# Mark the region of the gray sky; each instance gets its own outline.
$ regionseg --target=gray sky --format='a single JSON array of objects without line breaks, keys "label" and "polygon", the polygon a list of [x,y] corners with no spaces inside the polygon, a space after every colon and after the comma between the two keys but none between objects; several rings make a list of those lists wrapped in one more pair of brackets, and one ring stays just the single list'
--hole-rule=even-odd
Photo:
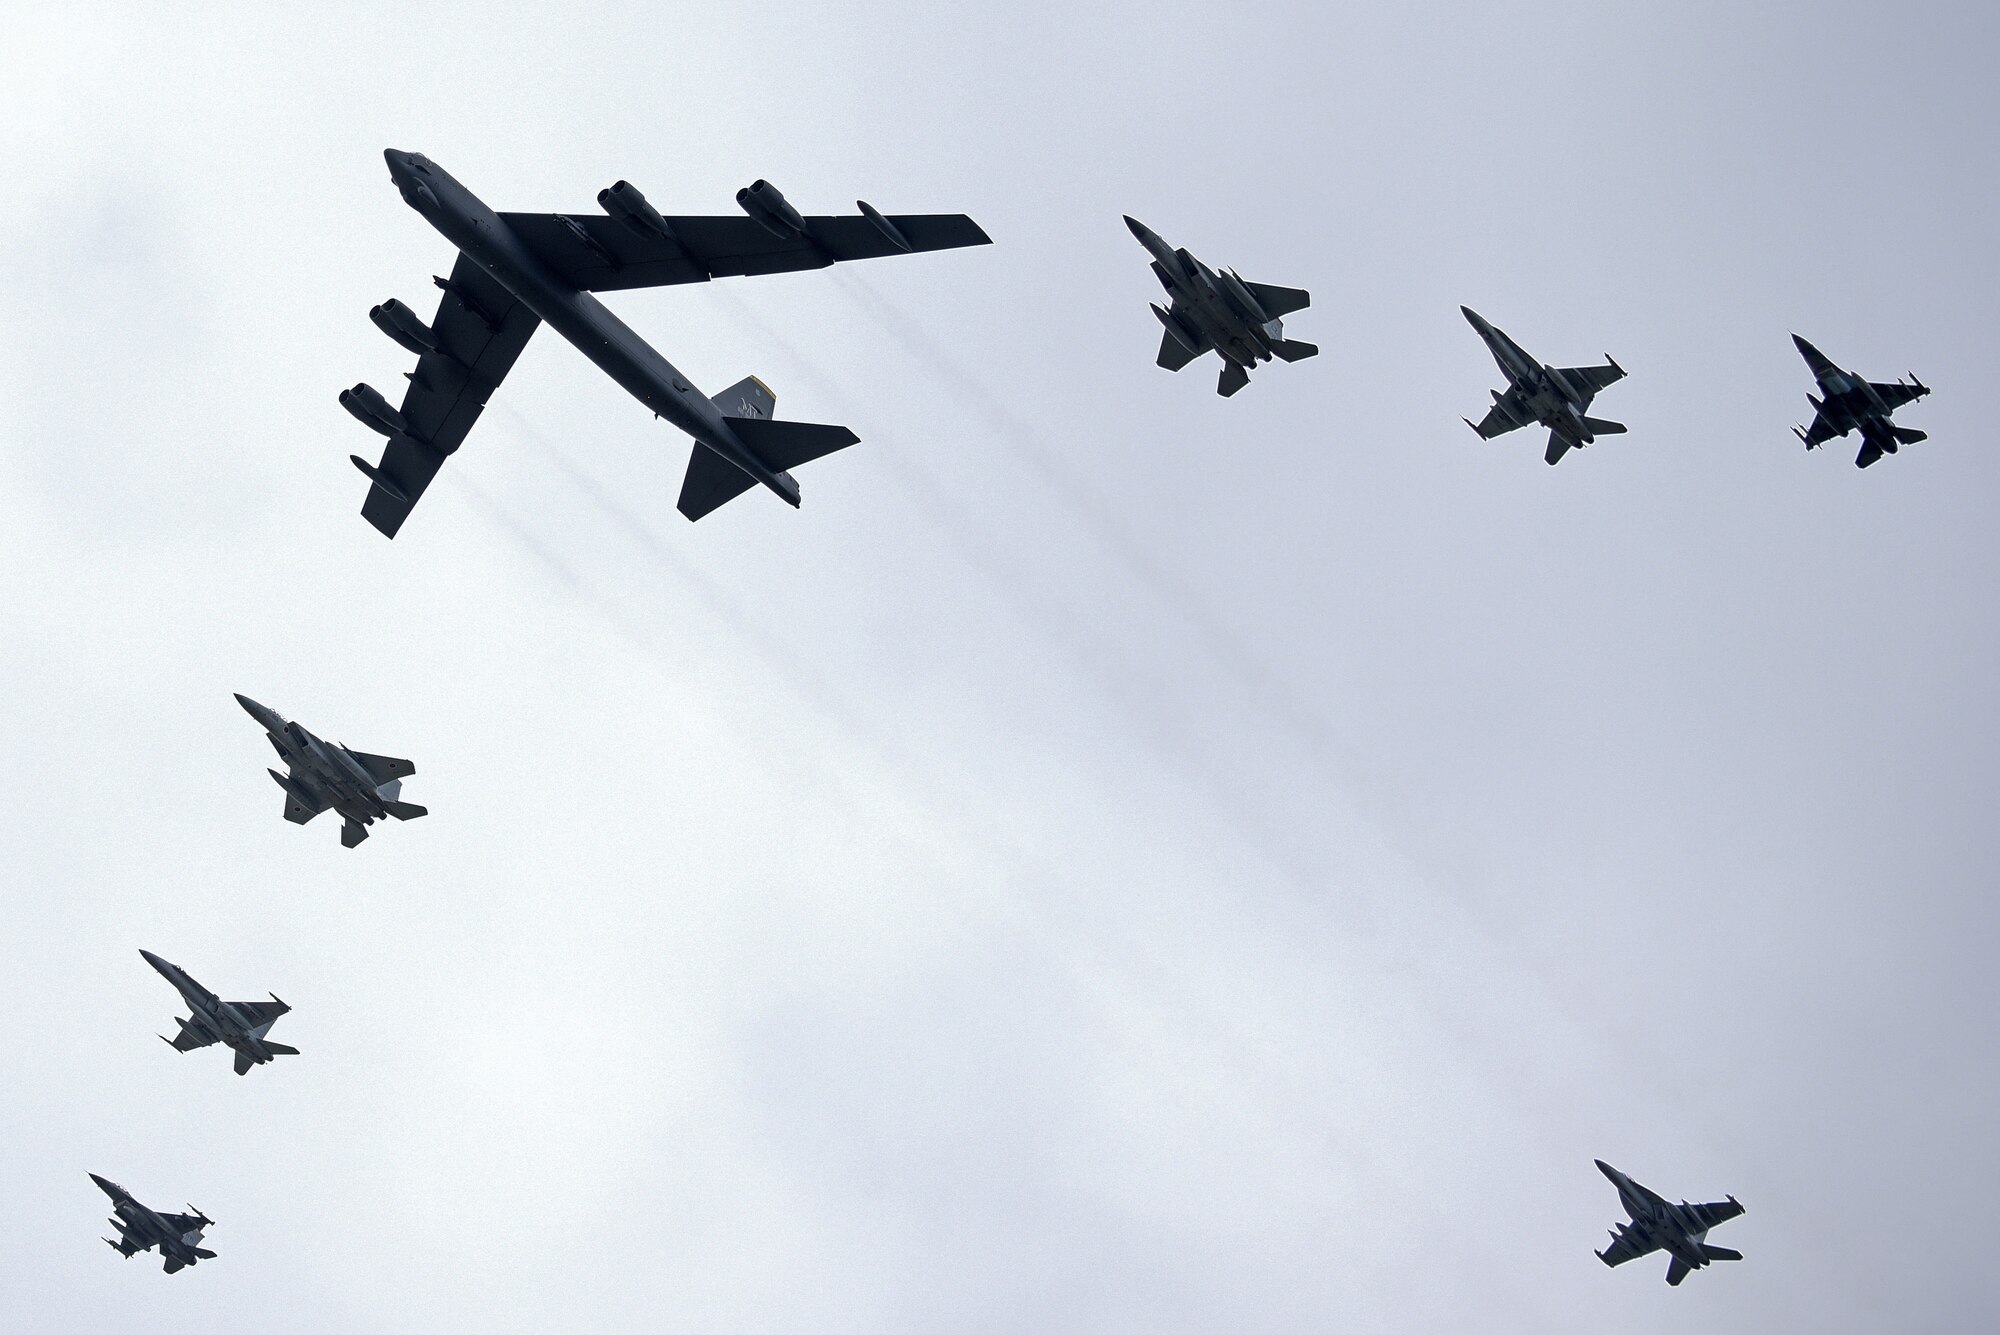
[{"label": "gray sky", "polygon": [[[0,1324],[11,1330],[917,1332],[1968,1330],[1997,1307],[1987,1242],[1996,1159],[1993,536],[1993,12],[1979,5],[991,6],[746,4],[482,14],[417,6],[21,7],[1,59],[0,716],[8,1077],[0,1083]],[[356,379],[389,389],[410,360],[365,319],[392,294],[428,311],[451,253],[387,182],[384,146],[425,151],[498,209],[579,211],[622,176],[668,213],[730,212],[735,188],[766,175],[805,210],[970,211],[996,246],[818,273],[614,296],[613,307],[711,392],[759,373],[789,418],[850,424],[862,445],[802,470],[803,511],[754,493],[693,527],[672,511],[689,445],[545,331],[393,545],[358,518],[370,437],[334,401]],[[1324,353],[1218,400],[1211,366],[1160,372],[1145,257],[1118,222],[1128,211],[1209,261],[1315,294],[1290,327]],[[434,813],[345,853],[327,823],[290,827],[236,690],[360,748],[416,759],[407,795]],[[1499,380],[1460,302],[1563,365],[1614,355],[1632,374],[1599,402],[1632,431],[1547,469],[1538,432],[1482,443],[1463,427]],[[1915,370],[1938,392],[1904,416],[1932,439],[1864,473],[1789,436],[1810,384],[1788,330],[1875,379]],[[1657,1258],[1610,1272],[1589,1255],[1619,1212],[1594,1155],[1675,1197],[1740,1196],[1749,1213],[1717,1236],[1749,1257],[1668,1290]],[[136,956],[146,946],[230,996],[283,995],[300,1055],[236,1080],[223,1056],[163,1049],[177,998]],[[164,1208],[199,1204],[220,1260],[173,1278],[107,1254],[94,1170]]]}]

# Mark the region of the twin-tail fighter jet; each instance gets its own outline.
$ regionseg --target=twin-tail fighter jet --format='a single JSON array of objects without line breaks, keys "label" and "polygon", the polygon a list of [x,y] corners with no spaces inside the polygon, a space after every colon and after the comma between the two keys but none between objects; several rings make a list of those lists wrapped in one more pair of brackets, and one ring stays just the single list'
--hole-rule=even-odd
[{"label": "twin-tail fighter jet", "polygon": [[379,465],[350,456],[372,483],[362,513],[381,533],[393,538],[444,462],[458,447],[537,327],[545,321],[644,405],[696,440],[677,508],[696,520],[759,483],[797,507],[801,491],[788,470],[857,442],[846,427],[773,420],[773,394],[753,376],[711,399],[593,296],[597,292],[709,281],[713,278],[823,268],[836,262],[984,244],[990,238],[966,215],[885,215],[862,202],[855,217],[803,216],[762,179],[736,194],[742,217],[665,217],[624,180],[597,195],[605,214],[496,213],[424,155],[386,150],[389,172],[405,201],[459,249],[436,318],[427,325],[407,306],[393,299],[371,309],[371,318],[390,338],[420,358],[399,410],[365,383],[339,394],[342,405],[389,440]]},{"label": "twin-tail fighter jet", "polygon": [[192,1051],[221,1042],[234,1051],[234,1070],[240,1077],[254,1066],[270,1062],[278,1055],[297,1055],[298,1049],[271,1041],[267,1036],[274,1022],[292,1008],[272,993],[270,1002],[223,1002],[175,965],[142,948],[143,959],[177,988],[190,1010],[190,1017],[177,1020],[180,1032],[172,1039],[161,1038],[178,1051]]},{"label": "twin-tail fighter jet", "polygon": [[1599,435],[1623,433],[1627,428],[1622,424],[1585,415],[1597,393],[1627,374],[1609,356],[1605,366],[1558,369],[1539,363],[1503,332],[1466,306],[1460,310],[1479,334],[1510,383],[1506,392],[1493,391],[1494,406],[1478,424],[1465,420],[1482,439],[1491,439],[1535,422],[1551,429],[1545,460],[1552,466],[1570,449],[1590,445]]},{"label": "twin-tail fighter jet", "polygon": [[171,1274],[205,1259],[211,1259],[217,1254],[200,1246],[204,1230],[215,1222],[189,1205],[190,1215],[156,1212],[138,1201],[122,1186],[93,1173],[89,1176],[113,1201],[114,1213],[110,1221],[119,1234],[118,1240],[103,1239],[128,1259],[137,1253],[157,1247],[164,1260],[165,1273]]},{"label": "twin-tail fighter jet", "polygon": [[1230,271],[1215,272],[1184,249],[1174,249],[1142,223],[1126,215],[1126,226],[1153,256],[1152,269],[1170,297],[1170,307],[1150,306],[1166,330],[1157,357],[1158,366],[1177,372],[1203,354],[1215,350],[1223,362],[1217,393],[1227,398],[1249,383],[1249,371],[1261,362],[1277,359],[1292,363],[1318,354],[1317,345],[1283,337],[1282,317],[1310,305],[1308,291],[1249,282]]},{"label": "twin-tail fighter jet", "polygon": [[1705,1243],[1708,1230],[1745,1212],[1733,1196],[1723,1202],[1706,1204],[1672,1203],[1599,1159],[1595,1165],[1615,1185],[1631,1221],[1612,1232],[1612,1243],[1596,1255],[1611,1268],[1663,1249],[1672,1256],[1666,1275],[1667,1284],[1678,1286],[1692,1269],[1700,1269],[1715,1261],[1742,1260],[1741,1252]]},{"label": "twin-tail fighter jet", "polygon": [[1931,391],[1912,374],[1910,382],[1872,383],[1837,366],[1810,343],[1794,334],[1792,339],[1814,375],[1823,398],[1806,395],[1816,414],[1810,427],[1794,427],[1794,432],[1811,451],[1833,438],[1859,430],[1863,441],[1855,465],[1865,469],[1887,454],[1895,454],[1900,445],[1927,440],[1925,431],[1895,426],[1891,418],[1895,410],[1927,395]]},{"label": "twin-tail fighter jet", "polygon": [[405,821],[428,815],[426,807],[400,800],[401,779],[414,773],[414,763],[404,759],[374,755],[323,741],[297,723],[238,693],[234,699],[265,729],[272,744],[288,766],[288,775],[267,771],[286,794],[285,819],[303,825],[330,807],[344,816],[341,843],[351,849],[370,836],[367,826],[386,816]]}]

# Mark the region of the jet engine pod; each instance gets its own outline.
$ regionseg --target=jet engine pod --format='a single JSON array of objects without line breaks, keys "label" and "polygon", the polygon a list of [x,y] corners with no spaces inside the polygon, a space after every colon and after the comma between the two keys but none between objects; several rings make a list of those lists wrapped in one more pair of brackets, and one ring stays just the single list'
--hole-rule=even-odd
[{"label": "jet engine pod", "polygon": [[394,436],[406,431],[407,423],[401,414],[387,403],[380,393],[364,382],[340,393],[339,400],[342,406],[359,421],[385,436]]},{"label": "jet engine pod", "polygon": [[636,234],[673,242],[675,238],[670,225],[645,198],[642,193],[625,181],[621,180],[596,196],[607,214],[617,219]]},{"label": "jet engine pod", "polygon": [[737,192],[736,201],[753,220],[777,237],[788,239],[804,235],[806,228],[804,220],[777,189],[761,178],[750,186]]},{"label": "jet engine pod", "polygon": [[438,342],[434,332],[408,307],[396,299],[391,299],[370,309],[370,318],[382,332],[407,350],[419,356],[437,350]]}]

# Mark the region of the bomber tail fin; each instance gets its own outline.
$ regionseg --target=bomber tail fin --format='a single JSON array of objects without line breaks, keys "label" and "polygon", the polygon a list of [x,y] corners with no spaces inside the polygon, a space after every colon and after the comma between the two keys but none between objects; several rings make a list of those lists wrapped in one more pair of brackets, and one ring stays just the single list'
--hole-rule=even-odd
[{"label": "bomber tail fin", "polygon": [[775,394],[754,374],[712,397],[711,401],[724,416],[734,419],[771,418],[775,415]]},{"label": "bomber tail fin", "polygon": [[1317,345],[1299,340],[1279,340],[1272,345],[1273,355],[1288,363],[1297,362],[1318,355],[1319,349]]}]

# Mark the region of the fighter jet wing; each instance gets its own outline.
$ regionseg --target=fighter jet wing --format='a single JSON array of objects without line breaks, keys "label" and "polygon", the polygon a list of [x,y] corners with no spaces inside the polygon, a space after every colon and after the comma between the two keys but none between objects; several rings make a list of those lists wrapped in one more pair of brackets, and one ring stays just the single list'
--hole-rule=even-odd
[{"label": "fighter jet wing", "polygon": [[203,1036],[195,1031],[184,1027],[174,1039],[168,1040],[171,1046],[182,1052],[194,1051],[211,1045],[217,1041],[216,1038]]},{"label": "fighter jet wing", "polygon": [[1517,429],[1534,419],[1518,388],[1511,388],[1495,402],[1492,409],[1473,428],[1482,438],[1492,439]]},{"label": "fighter jet wing", "polygon": [[541,320],[475,263],[460,254],[430,331],[438,347],[421,355],[400,410],[407,429],[390,437],[361,513],[386,536],[393,538],[449,454],[456,451]]},{"label": "fighter jet wing", "polygon": [[176,1237],[185,1239],[187,1234],[198,1231],[206,1227],[210,1221],[200,1216],[160,1212],[159,1217],[172,1231]]},{"label": "fighter jet wing", "polygon": [[1798,433],[1808,448],[1815,448],[1840,434],[1829,423],[1824,412],[1816,412],[1813,421],[1809,427]]},{"label": "fighter jet wing", "polygon": [[1615,1267],[1659,1250],[1659,1243],[1641,1245],[1634,1241],[1631,1234],[1613,1234],[1612,1243],[1602,1251],[1596,1253],[1607,1266]]},{"label": "fighter jet wing", "polygon": [[253,1029],[260,1031],[270,1026],[276,1019],[289,1012],[289,1006],[266,1000],[265,1002],[241,1002],[231,1003],[234,1008],[246,1015]]},{"label": "fighter jet wing", "polygon": [[1246,280],[1244,284],[1268,317],[1278,318],[1308,307],[1310,303],[1310,292],[1300,289],[1250,282]]},{"label": "fighter jet wing", "polygon": [[414,775],[414,763],[406,759],[381,756],[348,749],[348,754],[382,783]]},{"label": "fighter jet wing", "polygon": [[[702,282],[710,278],[814,269],[840,262],[906,253],[905,248],[867,217],[807,216],[805,234],[779,236],[748,216],[666,217],[672,239],[638,232],[606,214],[583,215],[503,213],[498,216],[555,272],[584,291],[606,291]],[[969,216],[957,215],[893,215],[886,219],[913,252],[989,244],[991,240]]]},{"label": "fighter jet wing", "polygon": [[310,805],[288,791],[286,797],[284,817],[287,821],[303,825],[309,822],[324,810],[322,806]]},{"label": "fighter jet wing", "polygon": [[1723,1202],[1698,1204],[1691,1207],[1696,1212],[1705,1228],[1711,1228],[1743,1214],[1744,1208],[1732,1198]]},{"label": "fighter jet wing", "polygon": [[1595,367],[1562,368],[1558,374],[1572,384],[1592,395],[1625,377],[1626,373],[1614,362]]},{"label": "fighter jet wing", "polygon": [[1871,383],[1871,388],[1891,412],[1928,394],[1928,388],[1919,384],[1913,385],[1900,381],[1891,383]]}]

